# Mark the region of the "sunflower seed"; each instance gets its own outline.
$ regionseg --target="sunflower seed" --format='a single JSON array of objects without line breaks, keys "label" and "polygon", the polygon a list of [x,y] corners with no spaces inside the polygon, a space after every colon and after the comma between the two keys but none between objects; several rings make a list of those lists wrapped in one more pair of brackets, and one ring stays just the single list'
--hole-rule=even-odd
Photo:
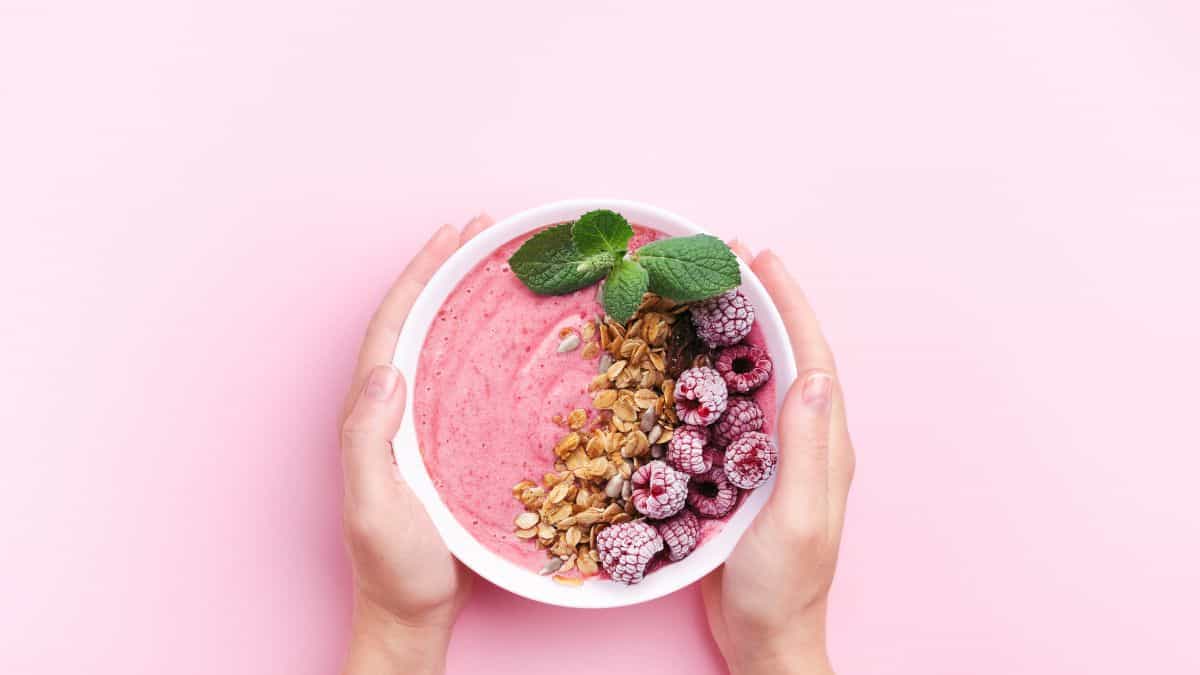
[{"label": "sunflower seed", "polygon": [[598,368],[598,372],[602,373],[606,373],[613,364],[614,362],[613,358],[610,353],[605,352],[600,358]]},{"label": "sunflower seed", "polygon": [[654,407],[650,407],[642,414],[639,426],[642,432],[649,434],[655,426],[658,418],[658,413]]},{"label": "sunflower seed", "polygon": [[605,494],[610,498],[615,499],[620,496],[625,480],[620,473],[616,473],[607,483],[605,489]]},{"label": "sunflower seed", "polygon": [[537,572],[541,575],[547,575],[558,571],[562,567],[563,561],[561,558],[554,557],[547,560],[546,564]]},{"label": "sunflower seed", "polygon": [[633,490],[631,482],[625,482],[622,487],[621,498],[625,500],[631,499]]},{"label": "sunflower seed", "polygon": [[663,428],[655,424],[652,429],[647,432],[647,439],[652,445],[658,442],[663,433]]},{"label": "sunflower seed", "polygon": [[579,335],[573,332],[561,340],[557,350],[560,353],[568,352],[578,348],[581,342]]}]

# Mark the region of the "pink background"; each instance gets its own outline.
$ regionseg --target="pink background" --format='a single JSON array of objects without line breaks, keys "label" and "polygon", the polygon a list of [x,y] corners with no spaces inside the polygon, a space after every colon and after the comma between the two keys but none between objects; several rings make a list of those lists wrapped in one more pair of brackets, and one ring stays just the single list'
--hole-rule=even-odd
[{"label": "pink background", "polygon": [[[0,507],[0,673],[332,673],[345,647],[348,577],[340,540],[336,411],[365,321],[391,278],[435,225],[486,209],[498,216],[559,197],[609,195],[650,201],[788,258],[808,289],[839,355],[860,461],[831,617],[831,652],[843,673],[1197,673],[1196,609],[1200,603],[1197,252],[1200,247],[1200,10],[1185,0],[1096,1],[735,3],[716,11],[692,2],[217,2],[0,0],[0,415],[6,437]],[[694,587],[644,607],[589,613],[543,607],[484,586],[464,613],[450,651],[451,673],[509,673],[565,650],[595,648],[578,630],[629,631],[626,646],[576,658],[571,673],[722,673]]]}]

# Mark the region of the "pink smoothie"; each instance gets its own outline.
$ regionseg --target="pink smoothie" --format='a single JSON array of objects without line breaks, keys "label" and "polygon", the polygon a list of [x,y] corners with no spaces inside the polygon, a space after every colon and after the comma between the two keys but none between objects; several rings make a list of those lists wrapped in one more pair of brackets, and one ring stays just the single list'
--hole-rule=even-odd
[{"label": "pink smoothie", "polygon": [[[418,364],[413,410],[420,449],[427,469],[441,497],[460,524],[489,549],[526,569],[535,570],[545,562],[545,553],[533,543],[514,538],[512,520],[523,507],[511,496],[511,486],[524,479],[537,480],[553,468],[553,447],[565,431],[551,419],[579,407],[594,415],[587,386],[597,373],[597,360],[581,358],[582,348],[559,354],[560,329],[578,327],[603,312],[597,302],[595,285],[564,296],[540,296],[529,291],[507,266],[507,260],[529,235],[523,235],[502,246],[470,271],[449,295],[428,332]],[[773,381],[755,396],[772,422],[774,415]],[[665,235],[655,230],[636,226],[631,249]],[[705,522],[705,536],[711,536],[721,524],[717,521]],[[757,325],[749,340],[762,343]]]}]

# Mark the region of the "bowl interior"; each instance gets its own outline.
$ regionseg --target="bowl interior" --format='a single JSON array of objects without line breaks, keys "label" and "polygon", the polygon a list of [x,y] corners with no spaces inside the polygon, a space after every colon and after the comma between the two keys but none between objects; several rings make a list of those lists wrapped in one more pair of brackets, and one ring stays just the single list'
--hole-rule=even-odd
[{"label": "bowl interior", "polygon": [[[592,608],[624,606],[655,599],[695,582],[724,561],[773,490],[774,479],[752,492],[716,535],[710,537],[690,556],[646,576],[640,584],[628,586],[609,581],[591,580],[578,587],[564,586],[504,559],[476,540],[455,518],[441,498],[427,472],[420,453],[413,416],[409,410],[393,442],[396,463],[403,476],[427,510],[451,552],[468,567],[492,583],[529,599],[567,607]],[[574,219],[588,211],[605,207],[621,213],[632,223],[648,226],[674,236],[701,233],[706,231],[677,215],[649,205],[620,200],[588,199],[557,202],[527,210],[498,222],[462,247],[440,268],[417,299],[399,337],[393,363],[404,374],[409,402],[416,400],[413,393],[419,354],[431,323],[447,296],[464,276],[495,249],[518,236],[558,222]],[[796,375],[793,355],[779,313],[753,272],[742,263],[742,290],[754,305],[758,320],[775,363],[777,409]]]}]

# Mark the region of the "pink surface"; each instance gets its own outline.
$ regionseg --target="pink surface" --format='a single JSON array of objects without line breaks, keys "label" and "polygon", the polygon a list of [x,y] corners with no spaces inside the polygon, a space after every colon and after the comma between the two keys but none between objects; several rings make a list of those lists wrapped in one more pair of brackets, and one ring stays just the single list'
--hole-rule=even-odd
[{"label": "pink surface", "polygon": [[[482,207],[499,216],[558,197],[604,194],[651,201],[758,247],[773,245],[799,272],[837,349],[860,460],[830,621],[831,652],[844,673],[1196,673],[1195,608],[1200,605],[1197,430],[1200,102],[1196,4],[1165,1],[747,3],[713,12],[691,3],[528,3],[78,2],[0,1],[0,409],[6,433],[0,532],[0,673],[332,673],[346,643],[348,576],[340,540],[336,413],[365,321],[390,279],[438,222],[462,222]],[[515,673],[553,636],[587,619],[670,636],[579,662],[572,672],[722,672],[694,587],[647,606],[587,614],[537,605],[483,586],[464,613],[450,651],[451,673]]]}]

